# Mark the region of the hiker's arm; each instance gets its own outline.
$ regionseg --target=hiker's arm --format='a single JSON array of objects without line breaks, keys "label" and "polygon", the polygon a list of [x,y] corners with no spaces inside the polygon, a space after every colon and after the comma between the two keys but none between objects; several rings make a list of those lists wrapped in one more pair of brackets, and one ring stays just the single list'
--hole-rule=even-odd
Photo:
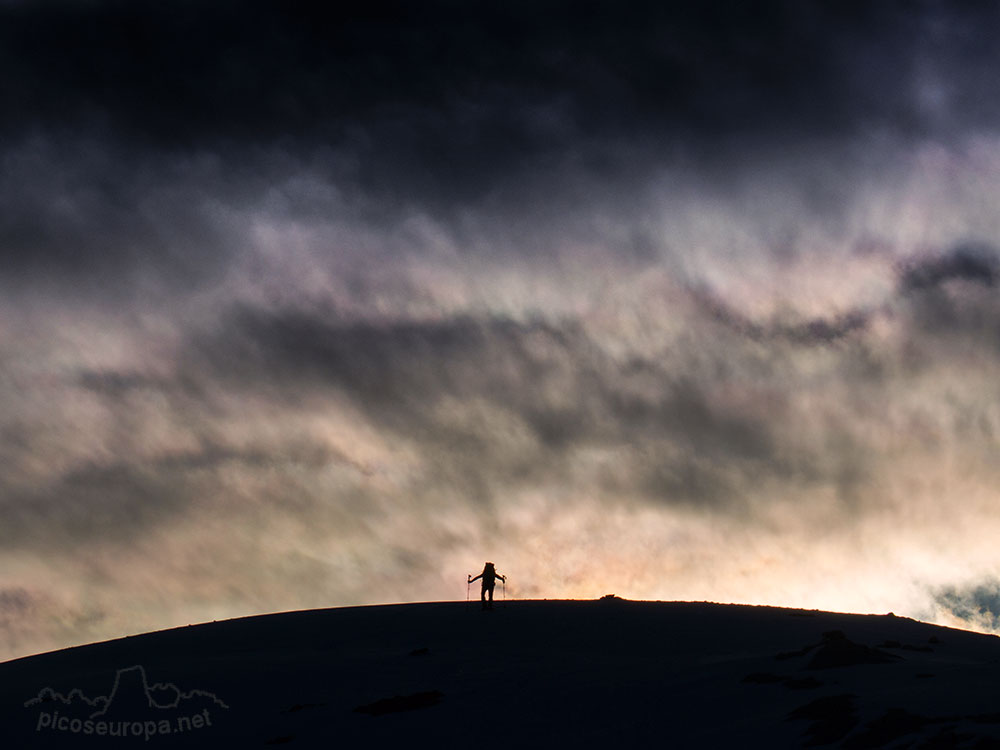
[{"label": "hiker's arm", "polygon": [[475,577],[470,579],[470,583],[475,581],[481,578],[482,576],[482,574],[480,574]]}]

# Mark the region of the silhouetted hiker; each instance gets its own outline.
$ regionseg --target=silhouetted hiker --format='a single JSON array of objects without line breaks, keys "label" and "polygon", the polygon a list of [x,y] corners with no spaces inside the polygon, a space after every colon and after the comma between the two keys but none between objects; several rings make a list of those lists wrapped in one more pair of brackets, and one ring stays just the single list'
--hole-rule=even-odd
[{"label": "silhouetted hiker", "polygon": [[[481,599],[483,609],[492,609],[493,596],[496,577],[505,582],[505,577],[497,573],[492,562],[486,562],[483,570],[480,574],[473,578],[469,577],[469,583],[482,578]],[[489,599],[487,603],[487,591],[489,595]]]}]

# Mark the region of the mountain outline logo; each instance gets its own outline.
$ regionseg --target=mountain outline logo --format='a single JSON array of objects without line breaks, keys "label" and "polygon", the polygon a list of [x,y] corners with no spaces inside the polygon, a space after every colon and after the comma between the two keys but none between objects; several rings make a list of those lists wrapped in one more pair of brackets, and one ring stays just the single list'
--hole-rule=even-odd
[{"label": "mountain outline logo", "polygon": [[[104,716],[111,710],[120,691],[125,676],[124,683],[138,685],[146,698],[148,707],[162,710],[177,709],[182,701],[198,697],[209,699],[215,705],[225,709],[230,707],[212,692],[198,689],[183,691],[173,682],[157,682],[150,686],[144,666],[138,665],[117,669],[112,689],[108,695],[89,698],[78,688],[73,688],[68,694],[64,695],[48,686],[41,689],[37,695],[24,703],[25,708],[57,701],[68,706],[74,705],[77,700],[90,707],[99,707],[87,717],[93,719]],[[162,698],[158,699],[155,693],[166,693],[173,696],[172,700],[164,702]]]},{"label": "mountain outline logo", "polygon": [[36,696],[24,702],[24,708],[39,708],[35,729],[37,733],[45,730],[75,734],[120,737],[143,737],[147,740],[156,735],[184,733],[213,726],[212,712],[219,708],[229,710],[229,705],[212,692],[200,689],[183,690],[171,681],[150,683],[143,665],[138,664],[116,670],[114,681],[109,694],[90,697],[77,687],[64,694],[49,686],[42,688]]}]

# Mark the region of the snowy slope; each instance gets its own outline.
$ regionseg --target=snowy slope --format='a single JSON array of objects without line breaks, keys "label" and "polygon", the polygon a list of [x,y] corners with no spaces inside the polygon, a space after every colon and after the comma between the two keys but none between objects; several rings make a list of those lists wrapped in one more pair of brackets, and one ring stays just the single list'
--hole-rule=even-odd
[{"label": "snowy slope", "polygon": [[933,626],[902,618],[700,603],[615,601],[517,601],[487,613],[464,603],[432,603],[306,611],[248,618],[153,633],[0,663],[1,711],[6,747],[75,748],[100,747],[218,747],[225,738],[239,747],[383,747],[434,743],[439,747],[610,747],[800,747],[808,745],[858,747],[1000,747],[1000,638]]}]

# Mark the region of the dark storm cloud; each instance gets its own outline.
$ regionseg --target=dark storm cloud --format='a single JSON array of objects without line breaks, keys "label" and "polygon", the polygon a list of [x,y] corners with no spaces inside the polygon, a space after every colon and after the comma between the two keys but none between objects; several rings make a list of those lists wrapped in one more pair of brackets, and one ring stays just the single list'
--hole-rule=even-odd
[{"label": "dark storm cloud", "polygon": [[1000,348],[1000,305],[994,292],[1000,276],[1000,256],[992,245],[984,243],[962,243],[942,254],[919,257],[903,264],[900,270],[899,293],[916,340],[932,338],[944,346]]},{"label": "dark storm cloud", "polygon": [[293,465],[308,470],[317,470],[335,461],[345,460],[343,455],[324,446],[302,440],[290,442],[279,451],[262,446],[238,449],[207,442],[197,449],[163,457],[150,462],[154,469],[165,472],[214,471],[227,464],[234,464],[256,470],[279,466]]},{"label": "dark storm cloud", "polygon": [[[51,549],[54,556],[97,543],[124,544],[210,503],[233,503],[252,516],[255,502],[280,502],[286,514],[312,511],[310,498],[294,480],[295,474],[312,473],[334,466],[352,466],[351,459],[335,448],[307,435],[252,434],[243,428],[234,436],[230,421],[246,414],[223,402],[226,396],[202,372],[193,370],[155,376],[131,370],[82,370],[62,387],[47,392],[49,417],[32,420],[11,414],[0,425],[0,456],[7,470],[0,482],[0,509],[4,518],[0,538],[7,549]],[[245,476],[257,482],[253,502],[235,502],[227,478]],[[69,414],[88,413],[88,428],[81,430]],[[283,486],[280,477],[293,478]]]},{"label": "dark storm cloud", "polygon": [[464,315],[433,321],[345,322],[319,312],[272,312],[244,307],[222,321],[219,330],[196,344],[196,348],[223,381],[250,379],[246,385],[265,388],[273,382],[279,393],[296,399],[297,388],[338,387],[356,397],[365,409],[391,424],[400,415],[421,411],[445,395],[462,400],[486,394],[502,402],[527,404],[540,396],[534,389],[525,387],[525,382],[541,383],[545,378],[573,383],[593,381],[600,363],[598,352],[587,346],[586,336],[572,320],[558,325],[541,319],[528,323]]},{"label": "dark storm cloud", "polygon": [[[233,220],[233,214],[244,201],[239,181],[247,176],[235,167],[223,170],[218,159],[204,155],[167,159],[155,154],[121,147],[106,139],[68,136],[61,140],[48,133],[12,142],[0,154],[0,264],[1,280],[12,287],[27,280],[45,283],[69,279],[81,291],[103,286],[124,294],[126,286],[140,284],[154,276],[172,287],[217,279],[237,251],[247,243],[243,227]],[[254,181],[244,178],[243,190]]]},{"label": "dark storm cloud", "polygon": [[939,8],[936,4],[811,2],[614,4],[553,2],[540,4],[382,3],[79,3],[65,2],[0,8],[0,96],[7,103],[0,127],[12,143],[30,132],[53,133],[62,140],[77,131],[111,134],[116,143],[171,152],[211,150],[236,163],[247,146],[270,144],[308,152],[321,145],[353,155],[352,179],[382,194],[412,197],[416,187],[447,201],[477,199],[543,165],[562,168],[570,161],[617,183],[627,179],[656,153],[661,159],[710,152],[730,164],[748,144],[850,135],[874,127],[917,132],[994,123],[997,110],[994,78],[985,74],[998,60],[990,35],[998,10],[972,5]]},{"label": "dark storm cloud", "polygon": [[[983,334],[992,325],[1000,325],[993,297],[977,294],[978,289],[988,291],[994,288],[1000,276],[1000,257],[994,247],[985,243],[961,243],[942,252],[914,256],[898,264],[895,293],[876,305],[855,308],[826,317],[779,319],[775,316],[760,321],[744,313],[704,285],[691,288],[689,293],[698,310],[708,318],[748,340],[763,343],[787,343],[803,346],[825,346],[844,340],[859,340],[875,317],[888,313],[900,305],[909,323],[926,332],[966,329]],[[942,287],[949,282],[962,282],[973,286],[950,296]]]},{"label": "dark storm cloud", "polygon": [[[0,118],[0,269],[3,281],[70,281],[78,290],[113,288],[120,294],[152,279],[172,289],[214,284],[252,242],[246,218],[355,222],[366,227],[398,227],[413,211],[429,214],[462,253],[552,257],[557,234],[565,241],[586,241],[604,214],[630,232],[604,232],[600,240],[619,257],[654,262],[670,240],[640,226],[661,208],[643,192],[671,166],[670,190],[726,195],[739,206],[749,193],[767,193],[767,181],[753,178],[761,164],[804,163],[869,132],[893,132],[892,143],[992,127],[1000,97],[993,96],[996,51],[987,32],[997,11],[981,7],[896,3],[714,3],[618,5],[566,3],[481,5],[460,4],[162,3],[95,2],[0,5],[0,99],[6,103]],[[818,216],[842,211],[854,189],[853,175],[813,164],[821,177],[797,166],[784,175],[804,209]],[[805,340],[834,340],[858,321],[815,321],[785,334]],[[289,183],[307,173],[314,187],[285,194]],[[829,161],[871,164],[869,153]],[[283,196],[280,205],[265,205],[269,191]]]},{"label": "dark storm cloud", "polygon": [[[414,442],[428,461],[437,466],[435,480],[475,486],[475,496],[489,498],[522,481],[565,480],[573,451],[588,448],[634,450],[633,464],[605,474],[601,481],[608,493],[711,508],[740,501],[749,476],[768,476],[796,481],[861,481],[863,462],[852,459],[854,480],[821,455],[828,446],[803,446],[787,433],[779,397],[770,387],[741,382],[734,349],[725,357],[734,374],[705,377],[694,363],[683,364],[694,352],[677,352],[672,363],[636,356],[622,363],[610,357],[576,322],[518,322],[508,319],[468,316],[427,322],[351,323],[318,314],[241,309],[215,333],[195,342],[187,366],[237,390],[260,391],[291,404],[314,399],[317,393],[339,392],[382,428]],[[501,437],[507,432],[489,421],[453,421],[448,409],[454,404],[484,404],[528,431],[513,444]],[[718,407],[716,389],[742,390],[743,406]],[[766,413],[758,408],[754,390],[771,405]],[[850,458],[851,451],[840,450],[834,463]]]},{"label": "dark storm cloud", "polygon": [[993,287],[997,281],[1000,267],[996,250],[988,244],[963,244],[939,256],[910,261],[902,270],[900,282],[903,293],[933,288],[951,280],[958,280],[978,283],[988,287]]},{"label": "dark storm cloud", "polygon": [[1000,626],[1000,582],[991,578],[975,585],[943,587],[934,594],[935,603],[959,619],[976,627],[996,631]]},{"label": "dark storm cloud", "polygon": [[[909,3],[685,3],[619,6],[564,2],[475,6],[440,1],[415,7],[405,3],[249,3],[142,5],[124,3],[56,4],[8,12],[4,48],[17,73],[5,83],[23,118],[64,122],[68,111],[54,107],[58,93],[69,110],[80,114],[90,108],[177,144],[202,134],[275,137],[290,132],[311,132],[349,116],[361,121],[381,110],[420,121],[420,117],[459,112],[461,104],[487,104],[492,115],[513,104],[514,115],[479,136],[491,145],[523,146],[525,134],[545,128],[532,107],[552,102],[554,94],[566,95],[585,132],[661,124],[740,130],[778,120],[828,125],[878,106],[879,87],[906,82],[912,62],[901,51],[971,59],[993,54],[987,31],[974,25],[990,20],[988,10],[959,6],[946,15],[930,4],[922,8]],[[39,54],[42,40],[60,54]],[[960,39],[963,50],[945,48]]]},{"label": "dark storm cloud", "polygon": [[71,549],[80,543],[91,543],[98,539],[113,543],[125,542],[174,516],[190,504],[193,498],[183,476],[178,472],[137,465],[133,460],[84,464],[29,488],[0,485],[0,502],[4,515],[0,538],[7,549],[49,549],[55,555]]},{"label": "dark storm cloud", "polygon": [[707,289],[698,288],[691,291],[693,300],[708,317],[750,340],[762,342],[781,341],[807,346],[827,345],[856,333],[863,332],[869,322],[872,311],[857,309],[828,318],[815,318],[793,322],[770,321],[759,322],[744,314]]},{"label": "dark storm cloud", "polygon": [[49,610],[7,608],[68,641],[57,623],[85,618],[79,599],[110,617],[93,637],[276,608],[449,596],[459,556],[494,545],[532,571],[538,595],[575,595],[613,575],[640,595],[744,598],[813,606],[883,606],[900,588],[873,570],[934,572],[941,530],[939,487],[969,483],[953,517],[993,534],[988,508],[999,422],[990,370],[1000,342],[995,212],[998,104],[997,8],[928,2],[602,3],[149,3],[69,1],[0,5],[0,511],[0,538],[15,564],[1,592],[63,586]]},{"label": "dark storm cloud", "polygon": [[[147,418],[152,415],[109,396],[107,417],[126,434],[123,440],[109,440],[94,434],[91,447],[98,457],[74,463],[64,471],[53,467],[46,477],[30,482],[3,481],[0,485],[0,509],[4,517],[0,538],[8,550],[48,550],[54,558],[96,544],[126,545],[206,506],[238,509],[244,521],[258,513],[262,504],[280,506],[285,517],[310,515],[314,518],[318,512],[314,496],[295,478],[336,467],[351,466],[353,461],[342,452],[307,436],[289,434],[278,444],[259,437],[227,443],[223,434],[225,417],[220,406],[207,397],[195,402],[171,397],[171,388],[163,388],[156,396],[182,415],[174,429],[195,447],[177,450],[156,450],[129,441],[141,431],[129,427],[138,412]],[[232,477],[245,479],[256,487],[252,498],[242,500],[232,488]],[[25,461],[25,450],[11,450],[5,435],[0,437],[0,454],[9,453],[11,468]],[[344,490],[342,506],[350,502],[349,492]]]},{"label": "dark storm cloud", "polygon": [[0,617],[5,619],[20,616],[30,611],[34,606],[34,596],[24,588],[0,589]]},{"label": "dark storm cloud", "polygon": [[78,386],[94,392],[116,398],[120,398],[134,391],[152,388],[162,388],[170,385],[161,378],[155,378],[143,373],[119,371],[114,372],[98,371],[87,371],[80,374],[78,378]]}]

